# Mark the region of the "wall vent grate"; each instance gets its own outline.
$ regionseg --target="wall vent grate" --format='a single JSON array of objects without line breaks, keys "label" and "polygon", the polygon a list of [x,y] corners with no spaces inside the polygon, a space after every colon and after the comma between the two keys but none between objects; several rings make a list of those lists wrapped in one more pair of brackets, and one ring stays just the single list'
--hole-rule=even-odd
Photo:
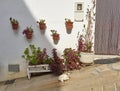
[{"label": "wall vent grate", "polygon": [[8,71],[11,72],[19,72],[20,71],[19,66],[19,64],[9,64],[8,67]]}]

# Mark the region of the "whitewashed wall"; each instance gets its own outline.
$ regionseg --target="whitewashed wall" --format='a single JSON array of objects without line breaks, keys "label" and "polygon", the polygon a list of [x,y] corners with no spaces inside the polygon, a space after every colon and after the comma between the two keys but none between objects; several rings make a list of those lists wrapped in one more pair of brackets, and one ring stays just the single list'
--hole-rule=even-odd
[{"label": "whitewashed wall", "polygon": [[[31,43],[42,48],[47,48],[48,55],[49,54],[51,54],[51,50],[56,47],[59,54],[60,55],[62,55],[64,49],[67,48],[71,47],[72,48],[76,48],[77,40],[77,33],[81,31],[83,27],[83,22],[74,22],[74,27],[71,33],[72,34],[67,34],[64,23],[65,23],[65,18],[69,18],[74,21],[74,2],[81,2],[81,1],[85,2],[85,12],[86,10],[86,6],[89,4],[90,0],[0,0],[0,81],[9,80],[15,78],[17,78],[26,76],[26,67],[25,60],[21,58],[21,54],[22,55],[25,48]],[[31,24],[34,30],[34,36],[31,42],[26,40],[26,39],[22,33],[22,32],[27,26],[31,26]],[[47,29],[45,33],[46,34],[41,34],[37,23],[35,22],[40,19],[46,19]],[[11,25],[9,19],[11,17],[12,17],[18,20],[20,25],[18,32],[14,32],[11,27]],[[60,35],[60,39],[57,45],[54,44],[52,39],[50,30],[53,29],[57,30]],[[8,64],[19,64],[20,66],[20,72],[13,73],[9,72],[8,71]]]}]

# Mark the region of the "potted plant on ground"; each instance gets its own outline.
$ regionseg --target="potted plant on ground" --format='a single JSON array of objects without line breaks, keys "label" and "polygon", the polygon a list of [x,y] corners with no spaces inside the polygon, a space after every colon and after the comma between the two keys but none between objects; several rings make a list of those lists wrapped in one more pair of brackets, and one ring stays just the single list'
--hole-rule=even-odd
[{"label": "potted plant on ground", "polygon": [[36,22],[40,25],[39,26],[40,30],[46,30],[46,24],[44,19],[42,19]]},{"label": "potted plant on ground", "polygon": [[92,6],[91,7],[87,9],[87,16],[86,14],[87,19],[87,23],[85,24],[88,24],[83,26],[84,28],[84,35],[80,35],[78,41],[78,51],[80,52],[81,56],[80,61],[84,63],[89,63],[87,64],[92,63],[93,63],[94,58],[93,57],[93,53],[92,49],[93,45],[93,25],[95,21],[94,17],[95,18],[94,8],[95,10],[95,0],[92,0]]},{"label": "potted plant on ground", "polygon": [[36,48],[34,45],[30,44],[29,47],[28,47],[24,50],[24,54],[22,56],[26,61],[29,65],[37,65],[39,62],[38,56],[37,58],[38,52],[42,51],[39,49],[41,48]]},{"label": "potted plant on ground", "polygon": [[73,21],[72,23],[71,19],[65,18],[65,22],[66,30],[71,31],[73,27]]},{"label": "potted plant on ground", "polygon": [[52,72],[56,75],[60,75],[65,72],[65,64],[64,59],[60,58],[57,54],[57,52],[55,48],[52,50],[53,60],[54,61],[50,64],[50,68]]},{"label": "potted plant on ground", "polygon": [[46,52],[46,48],[45,47],[42,51],[40,47],[35,47],[35,45],[31,44],[30,43],[29,47],[28,47],[24,50],[24,54],[22,56],[26,61],[28,65],[27,68],[28,79],[30,79],[31,73],[46,72],[50,72],[51,71],[49,65],[50,64],[52,63],[52,58],[49,57]]},{"label": "potted plant on ground", "polygon": [[79,52],[74,49],[70,48],[64,48],[66,49],[62,52],[64,53],[63,56],[65,60],[67,70],[70,71],[68,70],[80,69],[81,68],[81,64],[82,64],[80,61],[80,54],[78,53]]},{"label": "potted plant on ground", "polygon": [[92,49],[91,51],[92,48],[92,44],[93,46],[92,42],[86,43],[83,35],[80,35],[78,42],[78,52],[80,53],[81,57],[80,56],[80,61],[85,64],[88,65],[92,64],[94,60],[94,55]]},{"label": "potted plant on ground", "polygon": [[27,39],[32,39],[33,34],[33,30],[32,27],[27,27],[27,28],[23,30],[23,35],[24,33]]},{"label": "potted plant on ground", "polygon": [[54,42],[59,40],[60,38],[60,37],[56,30],[51,30],[52,35],[51,35],[53,38]]},{"label": "potted plant on ground", "polygon": [[9,18],[13,29],[16,30],[17,30],[19,26],[19,22],[15,19],[11,17]]}]

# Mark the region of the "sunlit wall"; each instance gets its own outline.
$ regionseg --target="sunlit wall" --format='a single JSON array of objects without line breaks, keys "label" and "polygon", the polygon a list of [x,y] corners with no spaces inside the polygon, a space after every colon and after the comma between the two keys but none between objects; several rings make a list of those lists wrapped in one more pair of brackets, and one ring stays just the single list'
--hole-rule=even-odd
[{"label": "sunlit wall", "polygon": [[[24,59],[20,56],[22,55],[25,48],[28,47],[29,44],[35,44],[35,46],[38,46],[42,48],[47,48],[47,51],[50,56],[51,54],[51,50],[54,48],[56,48],[58,52],[59,56],[61,56],[65,48],[70,48],[68,47],[75,48],[76,50],[77,44],[77,34],[82,31],[84,22],[75,22],[74,19],[74,3],[77,2],[84,2],[85,7],[84,8],[84,14],[86,14],[86,8],[89,3],[90,5],[90,0],[0,0],[0,81],[8,80],[16,78],[23,77],[27,76],[26,71],[26,63]],[[23,31],[27,26],[32,26],[32,27],[34,30],[34,35],[32,40],[30,41],[26,40],[26,39],[22,33]],[[71,33],[67,33],[66,31],[65,24],[65,18],[70,18],[73,22],[74,20],[74,25],[73,29]],[[40,19],[44,19],[46,20],[47,28],[44,34],[40,32],[40,30],[38,24],[35,22]],[[54,44],[52,39],[50,30],[52,29],[57,30],[60,35],[60,39],[58,43],[59,44]],[[11,27],[11,25],[9,19],[11,17],[12,17],[18,20],[20,25],[18,30],[16,31],[14,31]],[[8,69],[8,65],[11,64],[19,64],[20,66],[20,72],[9,72]]]}]

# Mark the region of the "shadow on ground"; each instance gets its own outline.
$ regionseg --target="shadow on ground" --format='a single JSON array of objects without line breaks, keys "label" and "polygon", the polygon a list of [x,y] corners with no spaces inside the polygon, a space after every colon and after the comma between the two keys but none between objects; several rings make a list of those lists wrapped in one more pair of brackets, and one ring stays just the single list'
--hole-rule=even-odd
[{"label": "shadow on ground", "polygon": [[120,61],[120,58],[111,58],[107,59],[98,59],[93,62],[96,64],[108,64],[115,63]]}]

